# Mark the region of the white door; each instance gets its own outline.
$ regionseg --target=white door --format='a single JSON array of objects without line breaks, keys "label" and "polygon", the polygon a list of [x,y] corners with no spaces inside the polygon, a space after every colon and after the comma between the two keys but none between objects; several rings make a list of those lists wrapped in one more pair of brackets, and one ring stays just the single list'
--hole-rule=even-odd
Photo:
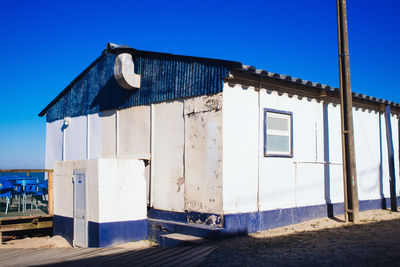
[{"label": "white door", "polygon": [[74,172],[74,238],[73,245],[80,247],[87,247],[87,233],[86,210],[86,203],[85,172]]}]

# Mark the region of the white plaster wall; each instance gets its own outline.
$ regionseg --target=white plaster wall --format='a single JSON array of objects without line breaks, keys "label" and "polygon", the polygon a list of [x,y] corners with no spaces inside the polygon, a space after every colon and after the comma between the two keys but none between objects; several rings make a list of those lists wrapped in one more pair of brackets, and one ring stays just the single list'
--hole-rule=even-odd
[{"label": "white plaster wall", "polygon": [[58,120],[50,123],[46,123],[46,143],[45,166],[46,169],[53,169],[56,162],[62,160],[63,142],[63,131],[62,133],[63,120]]},{"label": "white plaster wall", "polygon": [[298,163],[295,167],[295,206],[307,206],[325,204],[325,194],[324,171],[324,164],[316,163]]},{"label": "white plaster wall", "polygon": [[106,222],[127,221],[144,219],[147,217],[146,198],[146,183],[144,175],[144,164],[142,160],[130,159],[99,159],[98,180],[98,194],[99,198],[98,205],[98,220],[96,221],[101,223]]},{"label": "white plaster wall", "polygon": [[[325,203],[325,188],[323,156],[324,149],[323,128],[323,104],[311,99],[294,97],[289,97],[286,93],[280,96],[275,92],[261,90],[260,95],[260,136],[264,137],[264,108],[293,112],[293,158],[273,157],[264,157],[264,153],[260,153],[260,209],[265,210],[298,206],[302,206],[315,205]],[[264,139],[262,138],[259,145],[260,152],[264,150]]]},{"label": "white plaster wall", "polygon": [[116,111],[112,110],[99,113],[93,114],[88,115],[88,159],[105,158],[116,158],[116,131],[117,133],[116,124]]},{"label": "white plaster wall", "polygon": [[88,221],[97,222],[110,222],[134,220],[145,219],[147,215],[146,204],[144,169],[144,164],[142,160],[128,159],[98,159],[94,160],[68,161],[56,163],[54,175],[54,214],[67,217],[73,217],[73,204],[74,198],[72,178],[75,171],[84,171],[86,175],[86,212]]},{"label": "white plaster wall", "polygon": [[87,158],[87,116],[81,116],[77,117],[71,118],[68,126],[64,128],[64,161],[77,160],[83,160]]},{"label": "white plaster wall", "polygon": [[326,198],[328,203],[340,203],[344,201],[343,173],[342,158],[341,119],[340,106],[332,103],[327,103],[327,115],[328,131],[329,146],[327,147],[328,153],[327,151],[328,158],[324,160],[329,162],[329,170],[327,179],[329,180]]},{"label": "white plaster wall", "polygon": [[74,199],[73,184],[72,180],[74,172],[78,170],[86,172],[86,204],[87,210],[86,212],[88,221],[98,221],[98,185],[97,180],[98,166],[96,160],[83,160],[79,161],[70,161],[58,162],[55,164],[54,177],[54,214],[66,217],[73,217],[73,203]]},{"label": "white plaster wall", "polygon": [[54,195],[54,214],[57,215],[73,218],[73,185],[72,181],[73,173],[73,162],[57,162],[54,167],[53,185]]},{"label": "white plaster wall", "polygon": [[152,133],[153,137],[152,150],[152,170],[153,206],[157,209],[183,212],[185,208],[185,203],[184,199],[185,195],[184,160],[184,130],[183,101],[173,101],[154,105],[152,116],[153,124]]},{"label": "white plaster wall", "polygon": [[223,209],[225,213],[232,213],[257,211],[258,164],[258,127],[259,113],[258,92],[253,88],[243,89],[239,84],[232,88],[225,84],[223,98],[223,188]]},{"label": "white plaster wall", "polygon": [[117,144],[117,154],[118,158],[127,158],[150,159],[150,106],[139,106],[117,111],[117,137],[118,135]]},{"label": "white plaster wall", "polygon": [[324,142],[327,142],[324,138],[324,121],[323,102],[318,102],[314,99],[309,99],[305,98],[299,99],[295,97],[291,98],[287,98],[292,100],[290,104],[293,111],[293,143],[295,171],[294,184],[295,182],[295,200],[296,206],[304,206],[317,205],[325,203],[325,190],[326,184],[324,168],[325,168],[324,153]]},{"label": "white plaster wall", "polygon": [[[259,210],[267,210],[300,206],[304,206],[343,202],[343,179],[340,105],[294,96],[290,97],[286,94],[278,95],[274,88],[268,88],[268,93],[264,88],[258,91],[253,88],[242,88],[239,84],[231,88],[225,83],[223,105],[223,126],[224,146],[223,159],[224,213],[244,212],[255,210],[257,203],[257,175],[259,180]],[[358,181],[359,200],[380,199],[382,189],[385,196],[389,198],[389,176],[386,137],[386,128],[384,116],[375,111],[356,109],[353,110],[355,137],[356,161]],[[293,112],[293,158],[275,157],[264,157],[264,108]],[[393,142],[396,156],[399,152],[398,121],[396,116],[392,116]],[[399,160],[395,155],[396,182],[399,178]],[[246,170],[247,174],[246,184],[241,177],[241,170]],[[240,199],[248,200],[248,205],[243,205]],[[257,153],[259,156],[257,165],[254,157]],[[252,134],[258,130],[258,137]],[[238,141],[241,136],[246,141]],[[381,126],[378,122],[381,115]],[[400,188],[397,181],[397,192]],[[257,145],[258,151],[253,149]],[[380,156],[382,150],[382,163]],[[257,100],[259,93],[259,105]]]},{"label": "white plaster wall", "polygon": [[380,139],[379,116],[379,112],[357,109],[353,109],[353,116],[354,132],[355,146],[356,164],[358,188],[358,196],[359,200],[379,199],[381,197],[380,192],[381,183],[380,168]]},{"label": "white plaster wall", "polygon": [[215,213],[222,213],[222,132],[222,94],[218,94],[213,96],[205,96],[187,99],[184,101],[185,125],[185,206],[186,210],[191,211]]},{"label": "white plaster wall", "polygon": [[[264,89],[260,93],[260,108],[259,133],[260,139],[259,146],[259,150],[263,152],[259,156],[259,204],[260,210],[266,210],[291,207],[295,206],[295,170],[292,158],[264,157],[264,108],[276,109],[277,110],[293,111],[290,104],[286,96],[281,98],[275,93],[267,93]],[[295,112],[293,115],[293,122],[298,118]],[[296,147],[294,147],[294,154],[298,153]],[[296,135],[292,138],[296,144]],[[297,131],[294,125],[294,131]]]}]

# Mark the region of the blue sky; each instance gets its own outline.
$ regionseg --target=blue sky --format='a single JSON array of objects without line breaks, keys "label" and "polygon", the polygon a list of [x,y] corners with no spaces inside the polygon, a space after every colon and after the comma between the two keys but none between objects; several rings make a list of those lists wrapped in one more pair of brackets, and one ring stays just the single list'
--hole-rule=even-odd
[{"label": "blue sky", "polygon": [[[193,1],[32,1],[10,1],[0,0],[0,44],[1,58],[0,71],[1,75],[0,92],[0,168],[44,168],[45,146],[45,118],[38,118],[38,113],[87,66],[99,55],[108,42],[128,45],[137,49],[233,60],[273,72],[286,74],[338,87],[336,0]],[[378,3],[371,0],[348,0],[348,22],[352,87],[353,91],[400,102],[398,90],[400,53],[398,49],[400,42],[400,0],[383,0]]]}]

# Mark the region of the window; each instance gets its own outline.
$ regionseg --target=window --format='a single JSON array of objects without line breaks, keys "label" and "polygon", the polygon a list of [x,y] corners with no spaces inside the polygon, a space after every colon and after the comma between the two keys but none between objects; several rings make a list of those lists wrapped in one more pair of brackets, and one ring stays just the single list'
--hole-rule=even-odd
[{"label": "window", "polygon": [[274,110],[268,109],[264,109],[264,156],[287,157],[292,157],[293,153],[292,144],[292,112]]}]

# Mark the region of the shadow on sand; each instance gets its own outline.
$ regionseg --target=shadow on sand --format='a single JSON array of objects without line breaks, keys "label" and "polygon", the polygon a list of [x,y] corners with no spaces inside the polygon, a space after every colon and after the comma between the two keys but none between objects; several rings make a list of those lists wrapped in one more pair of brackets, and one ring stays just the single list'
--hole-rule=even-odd
[{"label": "shadow on sand", "polygon": [[[186,266],[319,266],[398,266],[400,262],[400,219],[359,224],[350,224],[335,228],[298,232],[282,236],[259,238],[248,236],[233,237],[217,241],[211,241],[203,246],[193,247],[161,248],[152,248],[136,251],[127,251],[106,255],[88,257],[84,259],[67,261],[57,264],[57,266],[76,266],[80,265],[91,266],[101,265],[106,266],[120,265],[141,266],[153,266],[157,265],[170,266],[182,264]],[[335,221],[341,221],[340,219],[331,218]]]},{"label": "shadow on sand", "polygon": [[[218,242],[217,243],[218,248],[203,261],[200,266],[300,266],[396,266],[400,266],[400,219],[384,221],[361,224],[350,224],[336,228],[299,232],[283,236],[261,238],[257,238],[249,236],[234,238]],[[336,221],[343,221],[336,218],[332,219]]]}]

